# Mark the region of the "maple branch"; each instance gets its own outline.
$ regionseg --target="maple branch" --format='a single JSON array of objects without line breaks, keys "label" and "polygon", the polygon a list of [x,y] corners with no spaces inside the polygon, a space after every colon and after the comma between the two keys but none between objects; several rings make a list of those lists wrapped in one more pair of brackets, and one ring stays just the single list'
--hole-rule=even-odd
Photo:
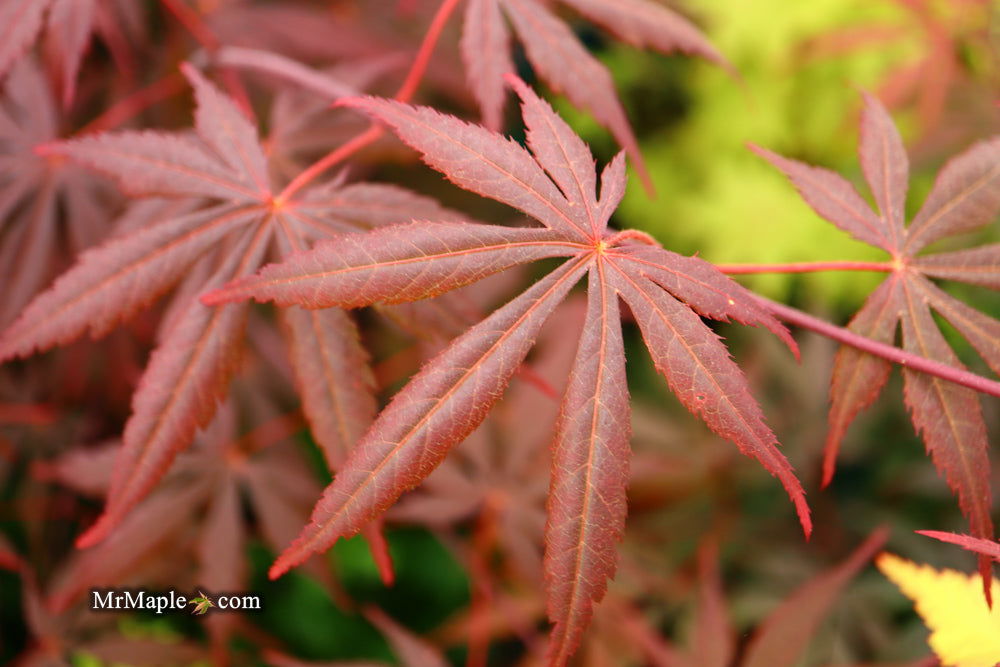
[{"label": "maple branch", "polygon": [[604,238],[604,242],[609,246],[614,246],[624,240],[634,240],[641,243],[655,247],[662,247],[658,241],[646,232],[634,229],[625,229],[608,235]]},{"label": "maple branch", "polygon": [[965,370],[911,353],[890,345],[873,340],[822,320],[794,308],[773,301],[757,294],[753,294],[754,298],[777,317],[789,323],[815,332],[837,341],[903,366],[955,383],[981,393],[1000,398],[1000,382],[979,375]]},{"label": "maple branch", "polygon": [[106,131],[117,127],[147,108],[179,93],[188,86],[179,71],[175,71],[120,100],[107,109],[100,115],[88,123],[76,133],[80,135]]},{"label": "maple branch", "polygon": [[[399,102],[409,102],[415,93],[425,73],[430,60],[444,27],[460,0],[444,0],[438,9],[416,55],[413,63],[403,83],[394,97]],[[303,187],[333,166],[374,142],[385,132],[381,125],[372,124],[369,128],[346,143],[335,149],[296,176],[276,198],[276,202],[285,202]],[[174,0],[162,0],[167,3]]]},{"label": "maple branch", "polygon": [[275,203],[287,202],[293,195],[328,169],[369,145],[379,138],[385,132],[381,126],[372,124],[367,130],[335,149],[319,160],[298,174],[275,199]]},{"label": "maple branch", "polygon": [[413,64],[402,85],[395,95],[396,100],[402,102],[409,102],[416,91],[429,63],[430,59],[442,32],[444,27],[460,0],[443,0],[436,13],[416,55]]},{"label": "maple branch", "polygon": [[890,272],[895,270],[891,262],[839,261],[821,261],[819,262],[808,262],[773,264],[715,264],[716,268],[721,272],[731,275],[771,273],[802,273],[826,271],[861,271]]}]

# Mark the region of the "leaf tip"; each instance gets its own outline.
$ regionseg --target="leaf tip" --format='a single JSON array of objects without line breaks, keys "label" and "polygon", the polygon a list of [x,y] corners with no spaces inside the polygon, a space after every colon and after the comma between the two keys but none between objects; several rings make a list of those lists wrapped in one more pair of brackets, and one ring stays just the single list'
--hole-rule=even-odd
[{"label": "leaf tip", "polygon": [[859,87],[857,89],[862,98],[866,111],[873,110],[879,111],[880,110],[884,111],[884,107],[881,101],[874,95],[867,90]]},{"label": "leaf tip", "polygon": [[268,570],[268,579],[272,581],[276,580],[288,572],[293,567],[298,564],[293,556],[290,556],[290,550],[286,549],[274,562]]},{"label": "leaf tip", "polygon": [[799,520],[802,527],[805,539],[808,541],[811,537],[813,530],[813,526],[810,509],[806,501],[803,493],[793,500],[795,505]]},{"label": "leaf tip", "polygon": [[639,150],[631,151],[632,162],[645,191],[648,197],[652,200],[656,200],[658,197],[657,191],[651,175]]},{"label": "leaf tip", "polygon": [[86,549],[96,545],[104,540],[108,535],[116,522],[110,514],[106,511],[93,525],[77,538],[74,544],[77,549]]},{"label": "leaf tip", "polygon": [[218,306],[242,301],[246,301],[254,298],[252,283],[248,284],[246,280],[234,280],[224,286],[210,290],[200,295],[199,299],[204,306]]},{"label": "leaf tip", "polygon": [[395,570],[389,545],[384,532],[384,528],[380,520],[366,525],[363,529],[364,536],[384,586],[388,588],[394,587],[395,579]]},{"label": "leaf tip", "polygon": [[839,430],[835,431],[831,428],[825,443],[820,486],[821,489],[826,489],[831,483],[836,471],[836,461],[840,443],[840,434]]},{"label": "leaf tip", "polygon": [[180,63],[179,68],[181,72],[187,79],[193,83],[196,80],[201,78],[201,74],[193,64],[187,61]]},{"label": "leaf tip", "polygon": [[503,74],[503,78],[507,85],[520,94],[520,91],[530,89],[527,85],[518,75],[513,72],[507,72]]},{"label": "leaf tip", "polygon": [[778,157],[777,154],[753,142],[748,142],[745,142],[746,148],[758,156],[772,163],[774,158]]},{"label": "leaf tip", "polygon": [[375,99],[370,96],[354,96],[339,99],[333,102],[329,108],[348,108],[356,110],[370,116],[374,114],[372,107],[372,103]]},{"label": "leaf tip", "polygon": [[802,363],[801,351],[799,345],[790,332],[787,327],[779,322],[775,321],[767,328],[779,338],[786,346],[792,354],[795,360],[798,364]]},{"label": "leaf tip", "polygon": [[353,107],[358,106],[358,101],[362,99],[361,97],[344,97],[333,101],[330,105],[330,108]]},{"label": "leaf tip", "polygon": [[225,288],[218,288],[204,293],[200,295],[199,299],[204,306],[213,306],[222,305],[229,302],[233,299]]}]

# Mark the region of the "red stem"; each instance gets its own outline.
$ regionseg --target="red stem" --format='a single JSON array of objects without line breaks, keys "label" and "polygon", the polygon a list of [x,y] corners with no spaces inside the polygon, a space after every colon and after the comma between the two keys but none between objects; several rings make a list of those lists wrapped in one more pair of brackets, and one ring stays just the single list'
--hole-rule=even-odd
[{"label": "red stem", "polygon": [[815,332],[842,343],[914,370],[920,371],[994,397],[1000,397],[1000,383],[970,372],[936,361],[907,352],[894,346],[875,341],[819,319],[796,309],[770,300],[764,297],[754,294],[755,299],[779,318],[789,323]]},{"label": "red stem", "polygon": [[409,102],[415,93],[425,73],[431,57],[444,27],[460,0],[444,0],[438,9],[419,49],[409,72],[404,82],[396,94],[395,99],[401,102]]},{"label": "red stem", "polygon": [[647,233],[634,229],[625,229],[606,236],[604,239],[605,244],[612,247],[624,240],[633,240],[648,245],[656,247],[662,247],[659,242]]},{"label": "red stem", "polygon": [[385,132],[381,126],[371,125],[366,131],[338,147],[303,171],[291,181],[275,199],[276,203],[286,202],[303,187],[331,167],[347,158],[377,140]]},{"label": "red stem", "polygon": [[[444,27],[460,0],[444,0],[438,9],[416,55],[413,63],[403,83],[393,98],[401,102],[409,102],[412,98],[419,86]],[[295,177],[276,199],[279,203],[288,201],[296,192],[330,168],[377,140],[384,132],[383,127],[373,124],[364,132],[348,142],[335,149]],[[168,3],[173,0],[163,0]]]},{"label": "red stem", "polygon": [[178,71],[172,73],[118,101],[96,118],[79,130],[78,135],[109,130],[117,127],[149,107],[154,105],[177,94],[186,88],[185,81]]},{"label": "red stem", "polygon": [[887,262],[839,261],[828,261],[824,262],[808,262],[781,264],[715,264],[716,268],[724,273],[732,275],[768,273],[801,273],[825,271],[862,271],[891,272],[894,268],[892,264]]}]

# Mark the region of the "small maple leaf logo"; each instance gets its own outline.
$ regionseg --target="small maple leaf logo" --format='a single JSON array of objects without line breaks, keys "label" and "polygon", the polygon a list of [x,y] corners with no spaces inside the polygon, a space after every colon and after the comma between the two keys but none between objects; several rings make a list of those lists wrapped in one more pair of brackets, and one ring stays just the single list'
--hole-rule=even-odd
[{"label": "small maple leaf logo", "polygon": [[194,610],[191,613],[195,615],[202,615],[206,613],[208,609],[215,606],[215,605],[207,595],[200,591],[199,592],[199,596],[194,598],[187,603],[196,605]]}]

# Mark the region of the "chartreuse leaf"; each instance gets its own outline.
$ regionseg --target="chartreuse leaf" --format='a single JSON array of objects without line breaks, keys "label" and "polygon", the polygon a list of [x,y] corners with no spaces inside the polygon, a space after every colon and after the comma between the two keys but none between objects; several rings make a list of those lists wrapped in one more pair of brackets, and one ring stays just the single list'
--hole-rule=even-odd
[{"label": "chartreuse leaf", "polygon": [[[981,583],[978,577],[947,569],[939,571],[927,565],[920,565],[885,552],[875,561],[880,570],[901,589],[903,593],[914,601],[917,612],[931,631],[929,643],[944,667],[994,667],[1000,660],[1000,609],[988,606],[982,595]],[[993,599],[1000,599],[1000,582],[993,578],[991,583]]]}]

